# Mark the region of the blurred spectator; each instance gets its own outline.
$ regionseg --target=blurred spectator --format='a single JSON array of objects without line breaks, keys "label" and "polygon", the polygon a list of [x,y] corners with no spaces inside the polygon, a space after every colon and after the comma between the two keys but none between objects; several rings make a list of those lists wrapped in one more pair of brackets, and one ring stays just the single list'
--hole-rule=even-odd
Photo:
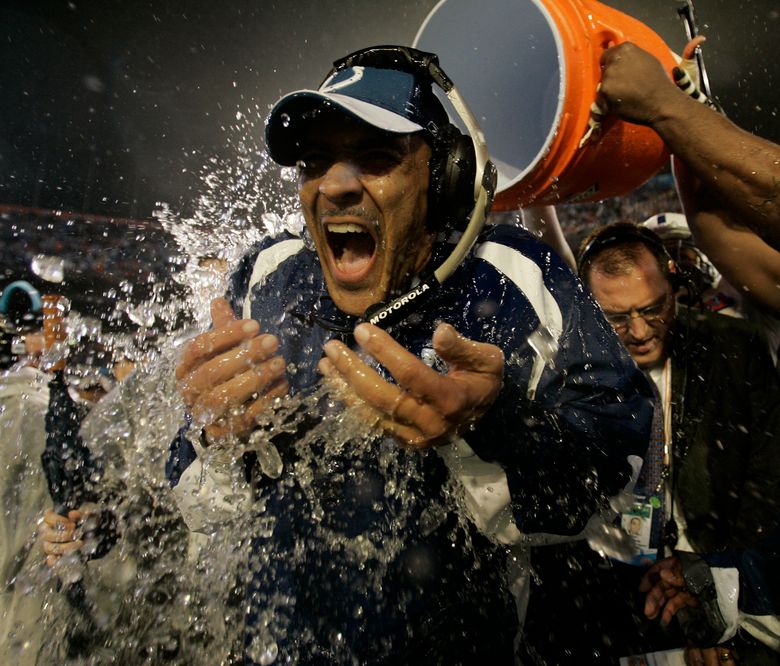
[{"label": "blurred spectator", "polygon": [[44,420],[48,405],[48,376],[36,367],[42,348],[40,294],[28,283],[19,280],[6,287],[0,298],[0,307],[3,365],[7,370],[0,375],[0,487],[3,511],[0,529],[0,604],[0,663],[35,664],[42,639],[40,616],[42,612],[42,591],[32,585],[34,563],[37,553],[31,548],[34,544],[34,526],[41,511],[48,502],[48,490],[40,466],[40,458],[45,442]]},{"label": "blurred spectator", "polygon": [[[168,356],[149,351],[146,360],[131,368],[126,364],[115,366],[116,386],[85,416],[79,435],[94,455],[99,471],[98,505],[84,505],[64,516],[47,510],[41,530],[41,546],[55,572],[64,571],[65,555],[87,553],[81,581],[92,612],[100,618],[102,630],[88,637],[69,635],[70,642],[81,641],[81,645],[49,645],[45,656],[54,663],[68,650],[79,649],[83,658],[109,655],[113,663],[218,663],[206,646],[208,624],[200,614],[196,591],[185,563],[189,550],[199,535],[192,536],[181,521],[163,470],[167,451],[159,446],[158,437],[173,437],[180,427],[181,406],[176,395],[172,365],[176,356],[176,345],[170,345]],[[108,511],[112,516],[111,523],[93,521],[97,514]],[[119,540],[111,549],[103,547],[108,538]],[[222,606],[220,616],[233,611]],[[106,527],[116,530],[107,536]],[[214,631],[228,632],[225,626]]]},{"label": "blurred spectator", "polygon": [[31,284],[22,280],[18,280],[6,286],[0,297],[0,369],[8,368],[20,361],[26,366],[33,364],[43,351],[42,320],[42,307],[40,294]]},{"label": "blurred spectator", "polygon": [[598,202],[556,205],[556,212],[563,232],[572,248],[577,248],[584,237],[596,227],[626,220],[642,220],[659,211],[681,211],[680,203],[674,187],[674,182],[670,173],[662,172],[650,180],[640,188],[622,197],[617,197]]},{"label": "blurred spectator", "polygon": [[38,255],[63,259],[66,277],[59,290],[73,302],[76,308],[87,313],[103,315],[111,311],[116,300],[145,297],[154,283],[167,281],[176,265],[176,245],[158,223],[141,220],[125,220],[33,209],[17,208],[0,205],[0,244],[4,250],[0,259],[0,275],[22,275],[35,285],[37,278],[30,268]]}]

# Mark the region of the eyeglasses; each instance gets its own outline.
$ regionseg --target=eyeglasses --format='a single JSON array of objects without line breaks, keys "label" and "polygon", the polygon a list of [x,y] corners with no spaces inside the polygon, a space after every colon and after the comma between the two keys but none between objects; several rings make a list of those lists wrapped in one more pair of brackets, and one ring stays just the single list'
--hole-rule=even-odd
[{"label": "eyeglasses", "polygon": [[628,328],[632,319],[636,317],[643,319],[646,323],[650,325],[663,320],[670,296],[666,294],[662,300],[640,309],[632,308],[629,312],[613,313],[604,313],[606,320],[617,330],[624,330]]}]

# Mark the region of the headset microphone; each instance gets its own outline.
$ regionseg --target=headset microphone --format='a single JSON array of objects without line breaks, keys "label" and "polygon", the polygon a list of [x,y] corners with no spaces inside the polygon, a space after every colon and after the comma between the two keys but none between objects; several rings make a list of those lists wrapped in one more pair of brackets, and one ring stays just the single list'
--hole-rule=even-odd
[{"label": "headset microphone", "polygon": [[447,258],[432,274],[425,278],[414,288],[387,304],[379,303],[369,307],[366,311],[361,320],[385,328],[389,327],[401,321],[426,300],[452,275],[472,247],[484,226],[485,220],[491,204],[496,180],[496,169],[488,160],[483,167],[483,179],[474,209],[466,228],[456,246]]}]

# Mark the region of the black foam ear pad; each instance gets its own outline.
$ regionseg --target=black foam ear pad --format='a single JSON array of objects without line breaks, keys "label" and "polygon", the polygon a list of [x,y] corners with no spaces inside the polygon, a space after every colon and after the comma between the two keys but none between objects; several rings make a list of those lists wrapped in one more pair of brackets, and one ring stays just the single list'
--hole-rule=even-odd
[{"label": "black foam ear pad", "polygon": [[438,227],[446,231],[463,230],[475,203],[474,194],[474,186],[476,171],[476,157],[473,142],[469,136],[462,134],[456,126],[450,124],[439,130],[435,138],[430,166],[429,203],[429,219],[438,220]]},{"label": "black foam ear pad", "polygon": [[656,258],[658,262],[666,266],[666,274],[674,286],[674,281],[680,270],[655,232],[647,228],[629,222],[618,222],[599,229],[591,239],[581,247],[577,258],[578,274],[582,278],[585,266],[593,257],[607,247],[630,243],[639,243],[645,246]]},{"label": "black foam ear pad", "polygon": [[670,259],[670,270],[668,276],[669,281],[675,293],[685,288],[691,300],[697,300],[702,296],[701,291],[689,271],[678,265],[674,261]]}]

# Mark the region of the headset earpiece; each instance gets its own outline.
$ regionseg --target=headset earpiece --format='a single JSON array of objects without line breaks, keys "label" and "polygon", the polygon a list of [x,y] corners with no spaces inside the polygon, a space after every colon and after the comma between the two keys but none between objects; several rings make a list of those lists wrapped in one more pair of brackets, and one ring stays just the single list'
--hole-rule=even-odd
[{"label": "headset earpiece", "polygon": [[434,139],[433,154],[430,161],[430,178],[428,204],[430,218],[438,221],[439,227],[446,232],[452,230],[463,230],[475,204],[474,193],[474,182],[476,170],[476,157],[473,142],[469,136],[462,134],[456,126],[449,124],[440,130]]},{"label": "headset earpiece", "polygon": [[593,258],[606,248],[626,244],[639,243],[652,253],[662,271],[666,268],[665,276],[669,281],[675,293],[684,287],[689,289],[689,280],[685,272],[679,269],[658,235],[650,229],[627,222],[618,222],[600,229],[581,249],[577,259],[578,275],[583,278]]},{"label": "headset earpiece", "polygon": [[694,290],[690,276],[687,271],[679,267],[677,263],[668,252],[663,244],[660,245],[664,250],[664,256],[666,257],[667,277],[675,294],[679,292],[683,289],[690,293]]},{"label": "headset earpiece", "polygon": [[672,260],[672,266],[675,270],[670,270],[668,277],[674,293],[677,294],[683,290],[687,293],[685,303],[689,305],[701,303],[702,293],[695,281],[687,270],[679,267]]},{"label": "headset earpiece", "polygon": [[675,260],[670,255],[666,262],[667,270],[667,277],[671,285],[674,292],[677,293],[681,289],[688,286],[687,283],[688,281],[684,271],[680,271]]},{"label": "headset earpiece", "polygon": [[[451,231],[465,229],[475,204],[475,184],[477,169],[476,151],[471,136],[463,134],[453,123],[447,122],[428,128],[432,141],[432,157],[430,161],[429,206],[429,219],[435,221],[436,230]],[[341,68],[357,66],[386,68],[402,70],[427,79],[446,93],[453,88],[452,82],[438,65],[438,56],[408,47],[388,46],[376,46],[358,51],[337,61],[325,80]]]},{"label": "headset earpiece", "polygon": [[670,273],[666,276],[672,288],[672,291],[676,294],[684,288],[688,289],[689,281],[685,275],[685,274],[675,271]]}]

